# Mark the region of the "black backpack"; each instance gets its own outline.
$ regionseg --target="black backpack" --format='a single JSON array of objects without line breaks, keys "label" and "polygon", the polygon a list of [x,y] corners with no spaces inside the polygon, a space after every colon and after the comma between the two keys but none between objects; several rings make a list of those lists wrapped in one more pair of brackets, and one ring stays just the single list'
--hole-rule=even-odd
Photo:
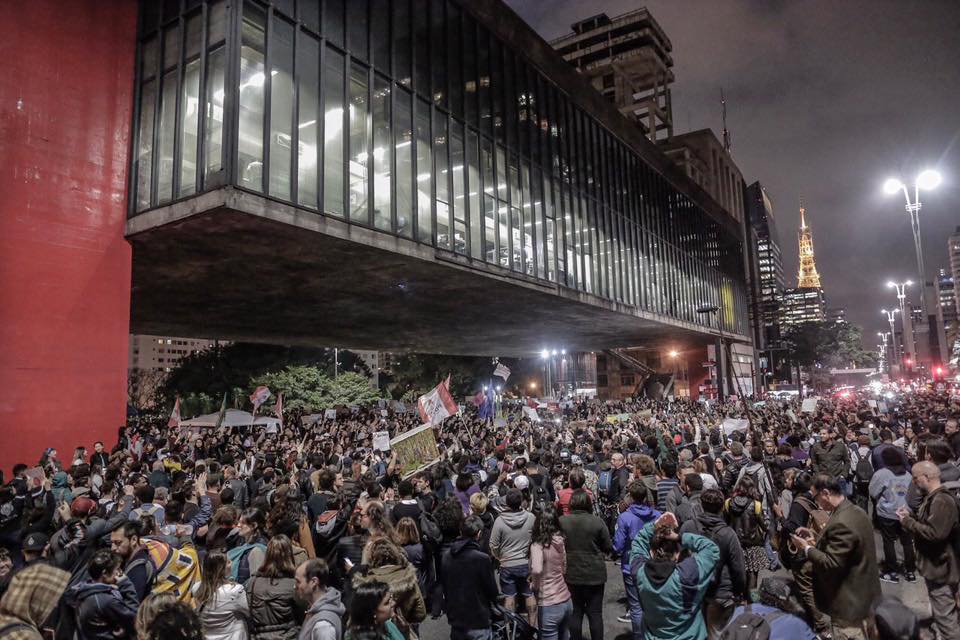
[{"label": "black backpack", "polygon": [[868,485],[870,482],[874,474],[874,469],[871,462],[871,453],[868,452],[867,455],[859,456],[859,452],[856,452],[859,458],[856,464],[854,473],[856,483],[863,485]]},{"label": "black backpack", "polygon": [[536,474],[529,477],[531,481],[532,488],[531,495],[534,503],[550,503],[550,497],[547,485],[547,478],[542,475]]},{"label": "black backpack", "polygon": [[774,611],[764,614],[754,613],[751,605],[747,605],[742,613],[730,622],[722,631],[719,640],[769,640],[772,636],[772,628],[771,623],[776,619],[786,614],[781,611]]},{"label": "black backpack", "polygon": [[419,524],[422,544],[432,547],[438,547],[441,545],[443,538],[441,530],[433,514],[426,511],[422,511],[419,518]]}]

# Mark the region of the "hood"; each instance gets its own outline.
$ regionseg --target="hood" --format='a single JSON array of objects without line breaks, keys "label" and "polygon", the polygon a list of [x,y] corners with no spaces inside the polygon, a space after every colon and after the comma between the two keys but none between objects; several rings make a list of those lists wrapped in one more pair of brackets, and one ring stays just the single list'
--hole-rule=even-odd
[{"label": "hood", "polygon": [[340,591],[331,587],[326,590],[324,594],[319,597],[307,611],[308,615],[316,613],[323,610],[334,612],[338,616],[342,618],[346,611],[345,607],[342,602]]},{"label": "hood", "polygon": [[19,618],[39,628],[47,619],[56,606],[68,583],[71,574],[44,563],[37,563],[21,570],[13,577],[5,594],[0,602],[0,612]]},{"label": "hood", "polygon": [[629,506],[629,512],[641,520],[645,522],[652,520],[658,512],[646,505],[634,503]]},{"label": "hood", "polygon": [[68,488],[68,483],[69,477],[67,473],[63,471],[61,471],[54,474],[52,478],[52,488]]},{"label": "hood", "polygon": [[524,526],[530,518],[534,518],[532,513],[525,511],[508,511],[501,514],[500,517],[504,522],[508,526],[512,529],[518,529]]},{"label": "hood", "polygon": [[711,537],[714,531],[725,525],[726,527],[726,522],[720,514],[716,514],[704,512],[704,513],[698,515],[697,519],[701,526],[703,531],[703,535],[707,537]]},{"label": "hood", "polygon": [[754,462],[752,461],[743,466],[748,474],[759,472],[763,469],[763,462]]},{"label": "hood", "polygon": [[663,586],[672,575],[676,567],[676,563],[672,560],[668,559],[650,559],[644,565],[644,571],[646,576],[653,586],[658,589]]},{"label": "hood", "polygon": [[732,515],[739,516],[744,513],[748,507],[750,507],[754,501],[752,498],[745,496],[736,496],[729,501],[729,510]]},{"label": "hood", "polygon": [[100,593],[108,593],[117,589],[114,586],[95,582],[84,582],[73,586],[63,595],[67,605],[74,608],[80,605],[83,600]]},{"label": "hood", "polygon": [[451,555],[456,556],[461,554],[465,551],[471,549],[480,550],[479,543],[473,539],[459,539],[452,544],[450,550]]}]

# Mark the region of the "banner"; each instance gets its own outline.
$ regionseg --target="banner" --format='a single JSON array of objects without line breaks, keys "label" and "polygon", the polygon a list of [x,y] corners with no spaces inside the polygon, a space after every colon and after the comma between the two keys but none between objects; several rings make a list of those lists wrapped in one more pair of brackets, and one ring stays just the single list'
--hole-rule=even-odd
[{"label": "banner", "polygon": [[721,424],[721,428],[725,435],[729,435],[736,431],[744,430],[749,427],[749,421],[745,419],[725,418]]},{"label": "banner", "polygon": [[377,431],[372,434],[372,449],[380,451],[390,451],[390,439],[388,431]]},{"label": "banner", "polygon": [[389,448],[396,454],[398,468],[402,477],[406,478],[429,467],[439,461],[440,456],[432,427],[426,424],[401,434],[389,441]]},{"label": "banner", "polygon": [[537,423],[541,421],[541,419],[535,408],[528,406],[523,406],[522,409],[524,416],[531,420],[531,422]]},{"label": "banner", "polygon": [[180,405],[180,398],[181,397],[177,396],[168,422],[168,427],[179,427],[181,422]]},{"label": "banner", "polygon": [[509,368],[500,363],[498,363],[494,372],[493,375],[503,378],[505,383],[511,372]]},{"label": "banner", "polygon": [[430,426],[442,422],[445,418],[458,413],[458,406],[449,393],[449,375],[446,380],[437,385],[432,391],[418,398],[418,409],[423,423]]},{"label": "banner", "polygon": [[262,385],[257,387],[249,397],[250,400],[253,405],[253,415],[255,416],[258,409],[269,397],[271,393],[268,387]]}]

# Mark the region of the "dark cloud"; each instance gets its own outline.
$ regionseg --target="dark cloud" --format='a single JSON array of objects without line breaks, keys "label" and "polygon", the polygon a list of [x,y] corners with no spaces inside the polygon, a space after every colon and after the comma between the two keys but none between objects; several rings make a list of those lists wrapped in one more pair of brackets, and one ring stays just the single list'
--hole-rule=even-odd
[{"label": "dark cloud", "polygon": [[[908,178],[926,166],[937,166],[946,178],[940,189],[924,196],[921,223],[928,278],[946,265],[946,238],[960,222],[960,3],[953,0],[852,0],[768,1],[725,0],[651,0],[645,4],[672,40],[676,80],[673,99],[676,132],[708,127],[721,131],[719,92],[724,89],[735,158],[748,183],[760,179],[773,201],[781,235],[788,286],[796,285],[798,201],[802,194],[813,231],[818,265],[830,305],[847,307],[849,317],[870,332],[885,327],[878,310],[894,298],[883,286],[889,277],[917,278],[910,224],[900,200],[884,197],[879,187],[886,176],[902,171]],[[567,33],[572,22],[603,11],[612,17],[644,5],[622,0],[579,1],[507,0],[508,4],[547,40]]]}]

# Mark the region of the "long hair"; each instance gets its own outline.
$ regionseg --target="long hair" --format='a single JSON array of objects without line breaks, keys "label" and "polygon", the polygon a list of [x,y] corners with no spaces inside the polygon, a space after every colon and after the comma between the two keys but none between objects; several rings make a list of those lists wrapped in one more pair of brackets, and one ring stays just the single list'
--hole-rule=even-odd
[{"label": "long hair", "polygon": [[419,529],[416,522],[411,517],[405,517],[400,519],[396,526],[397,538],[397,543],[403,546],[412,545],[420,543],[420,538]]},{"label": "long hair", "polygon": [[365,507],[367,517],[370,523],[369,529],[370,533],[383,537],[394,542],[397,538],[396,533],[392,524],[388,519],[384,505],[378,501],[371,501]]},{"label": "long hair", "polygon": [[395,565],[396,566],[406,566],[409,562],[405,553],[402,549],[393,542],[385,538],[379,538],[370,542],[369,547],[369,551],[368,566],[372,568]]},{"label": "long hair", "polygon": [[289,538],[284,535],[272,537],[267,545],[264,561],[257,573],[258,576],[272,578],[290,578],[295,576],[296,568],[294,561],[292,544]]},{"label": "long hair", "polygon": [[736,484],[733,492],[735,496],[742,496],[751,498],[754,500],[759,500],[760,498],[756,485],[752,478],[748,475],[744,475]]},{"label": "long hair", "polygon": [[379,627],[376,622],[376,612],[381,602],[389,592],[389,588],[386,583],[379,581],[370,581],[357,586],[353,593],[349,611],[349,636],[354,640],[374,640],[381,637]]},{"label": "long hair", "polygon": [[214,551],[210,551],[205,557],[202,568],[202,574],[203,578],[196,596],[197,605],[202,606],[211,602],[219,588],[230,581],[227,571],[228,561],[226,554]]},{"label": "long hair", "polygon": [[549,547],[553,543],[555,535],[562,534],[556,509],[553,504],[547,503],[543,503],[540,508],[535,520],[531,541],[535,543],[539,543],[543,548]]}]

